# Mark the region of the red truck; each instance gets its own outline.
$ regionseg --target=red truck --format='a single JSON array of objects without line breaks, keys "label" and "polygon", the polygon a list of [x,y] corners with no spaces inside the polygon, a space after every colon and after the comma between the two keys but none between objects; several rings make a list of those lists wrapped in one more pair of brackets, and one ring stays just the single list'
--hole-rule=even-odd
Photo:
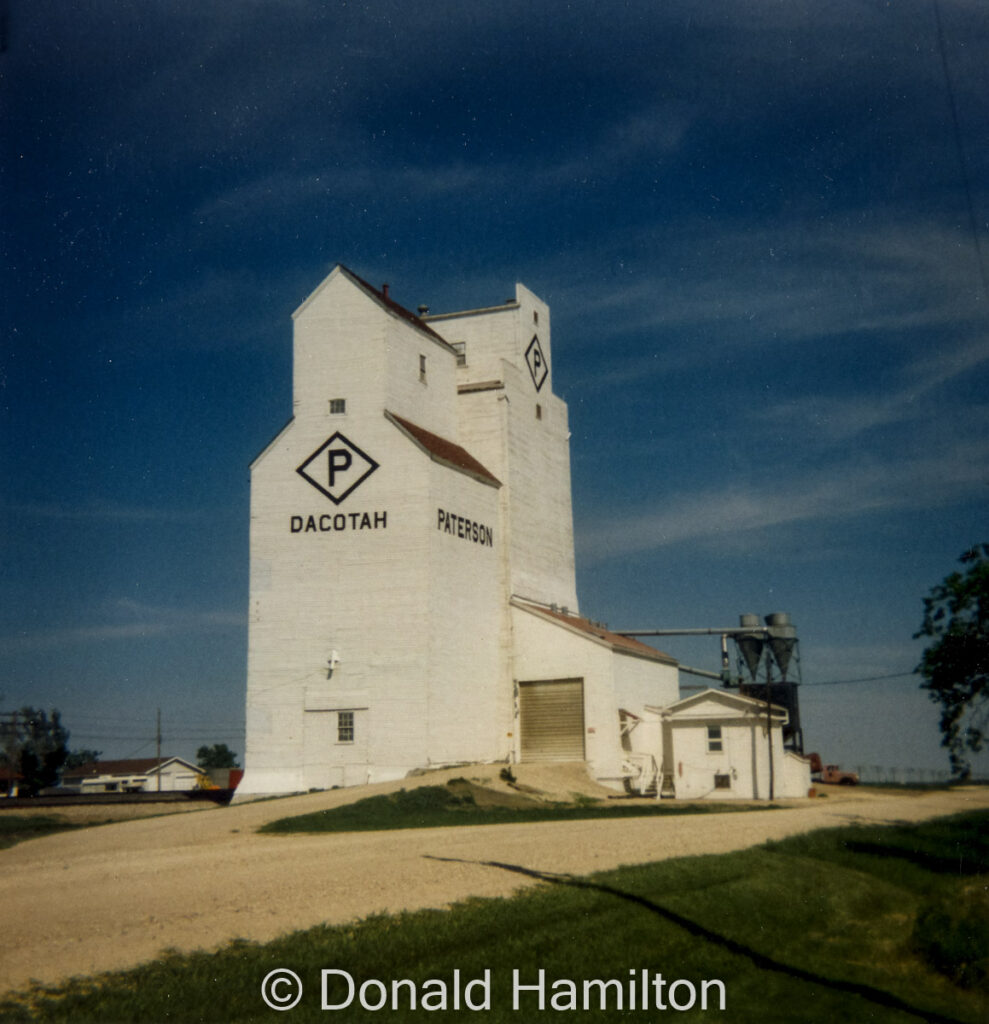
[{"label": "red truck", "polygon": [[811,753],[807,755],[810,762],[812,780],[826,784],[855,785],[859,784],[859,778],[856,773],[841,770],[840,765],[823,765],[819,753]]}]

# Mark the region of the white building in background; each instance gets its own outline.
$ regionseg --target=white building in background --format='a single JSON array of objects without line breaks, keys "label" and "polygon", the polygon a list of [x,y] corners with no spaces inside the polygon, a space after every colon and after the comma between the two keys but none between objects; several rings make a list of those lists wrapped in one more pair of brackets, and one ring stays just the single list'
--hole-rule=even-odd
[{"label": "white building in background", "polygon": [[89,762],[63,772],[62,785],[70,789],[77,789],[81,794],[118,793],[188,792],[204,787],[209,781],[207,773],[200,767],[180,757],[169,756],[161,758],[145,758]]},{"label": "white building in background", "polygon": [[628,778],[643,780],[663,756],[631,748],[627,723],[678,701],[677,662],[646,644],[614,634],[577,614],[572,519],[567,405],[553,393],[550,309],[522,285],[501,305],[442,315],[413,314],[342,266],[337,266],[294,314],[293,418],[252,464],[246,772],[237,792],[239,798],[400,778],[416,768],[474,762],[585,760],[592,776],[619,786]]}]

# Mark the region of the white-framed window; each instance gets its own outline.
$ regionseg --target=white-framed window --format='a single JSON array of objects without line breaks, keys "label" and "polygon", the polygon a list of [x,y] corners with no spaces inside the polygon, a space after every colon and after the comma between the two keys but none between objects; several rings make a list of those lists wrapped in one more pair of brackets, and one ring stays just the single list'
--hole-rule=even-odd
[{"label": "white-framed window", "polygon": [[458,367],[467,365],[466,350],[466,341],[457,341],[451,343],[451,347],[456,351],[456,364]]},{"label": "white-framed window", "polygon": [[337,711],[337,727],[338,733],[337,742],[342,743],[353,743],[355,738],[355,717],[353,711]]},{"label": "white-framed window", "polygon": [[707,726],[707,748],[709,752],[723,752],[723,743],[722,730],[721,726]]},{"label": "white-framed window", "polygon": [[334,415],[346,413],[346,400],[343,398],[335,398],[329,400],[329,412]]}]

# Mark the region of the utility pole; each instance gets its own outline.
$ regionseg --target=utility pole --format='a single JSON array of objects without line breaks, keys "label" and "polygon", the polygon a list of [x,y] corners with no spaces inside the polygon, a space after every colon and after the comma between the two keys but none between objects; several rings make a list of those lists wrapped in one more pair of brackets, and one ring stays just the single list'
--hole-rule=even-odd
[{"label": "utility pole", "polygon": [[158,707],[156,722],[156,741],[157,777],[157,792],[161,792],[161,723],[161,711]]},{"label": "utility pole", "polygon": [[772,662],[770,651],[767,646],[765,654],[767,676],[766,691],[767,726],[768,748],[769,790],[769,801],[774,800],[774,760],[772,730],[772,707],[771,698],[772,670],[771,666]]}]

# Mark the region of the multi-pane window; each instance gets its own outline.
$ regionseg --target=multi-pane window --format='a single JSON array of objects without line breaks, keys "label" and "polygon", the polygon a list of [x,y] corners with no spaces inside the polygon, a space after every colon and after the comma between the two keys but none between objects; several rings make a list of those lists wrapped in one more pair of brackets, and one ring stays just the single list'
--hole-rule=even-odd
[{"label": "multi-pane window", "polygon": [[336,398],[334,399],[330,399],[329,404],[329,410],[331,414],[344,414],[346,410],[346,400],[342,398]]},{"label": "multi-pane window", "polygon": [[714,789],[731,789],[731,776],[728,774],[715,774],[714,779]]},{"label": "multi-pane window", "polygon": [[707,726],[707,747],[709,752],[719,752],[723,751],[723,747],[722,730],[720,726]]},{"label": "multi-pane window", "polygon": [[354,716],[354,711],[339,711],[337,724],[338,728],[338,742],[343,743],[350,743],[354,742],[355,735]]}]

